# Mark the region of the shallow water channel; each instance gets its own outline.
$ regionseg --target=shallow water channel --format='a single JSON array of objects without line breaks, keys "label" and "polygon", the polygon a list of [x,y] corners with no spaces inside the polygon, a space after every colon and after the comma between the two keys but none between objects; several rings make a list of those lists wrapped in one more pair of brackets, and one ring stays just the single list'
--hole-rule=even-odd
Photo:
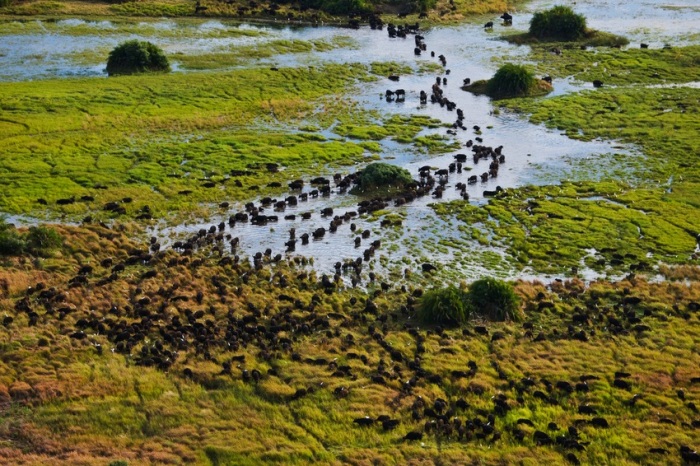
[{"label": "shallow water channel", "polygon": [[[485,273],[506,277],[535,275],[511,268],[502,249],[482,246],[460,234],[459,222],[438,219],[429,204],[461,198],[454,185],[489,169],[487,160],[473,164],[470,151],[463,143],[480,136],[486,146],[502,146],[506,161],[495,178],[468,186],[470,202],[485,203],[483,192],[500,186],[506,189],[527,185],[557,184],[563,180],[586,180],[603,178],[619,157],[639,156],[634,149],[603,141],[580,142],[528,122],[522,116],[495,112],[490,99],[461,91],[462,79],[469,77],[472,81],[490,77],[503,59],[523,60],[529,49],[495,39],[505,28],[497,24],[493,33],[483,30],[482,23],[491,17],[471,23],[422,31],[428,51],[415,57],[413,36],[390,39],[385,31],[353,30],[333,26],[301,27],[293,24],[253,25],[214,20],[196,21],[157,20],[131,24],[128,33],[121,33],[119,25],[108,21],[60,20],[47,26],[41,21],[12,26],[12,33],[2,36],[0,43],[0,80],[8,81],[73,76],[104,76],[104,58],[86,53],[93,49],[108,50],[121,41],[132,38],[148,39],[164,48],[169,55],[212,52],[279,39],[313,40],[351,37],[355,46],[322,52],[288,54],[248,61],[245,66],[315,66],[328,62],[352,63],[399,62],[418,70],[422,62],[438,63],[429,51],[445,55],[447,64],[441,73],[403,76],[398,83],[384,79],[358,87],[351,95],[362,107],[385,114],[427,115],[449,124],[456,120],[456,114],[434,104],[419,105],[419,91],[429,91],[437,76],[448,79],[443,86],[445,95],[464,111],[466,130],[458,129],[456,135],[447,134],[446,128],[425,130],[423,134],[437,133],[460,142],[461,149],[438,156],[425,155],[409,145],[383,140],[381,159],[407,168],[416,178],[420,166],[447,168],[457,152],[469,155],[462,174],[451,174],[442,200],[428,196],[397,208],[390,203],[389,211],[402,217],[402,227],[380,227],[380,218],[365,216],[352,219],[358,229],[352,232],[347,221],[336,231],[306,245],[297,244],[295,252],[285,252],[290,229],[294,227],[297,236],[328,226],[332,217],[321,217],[320,210],[331,206],[337,216],[357,209],[358,198],[334,190],[330,196],[314,198],[281,212],[265,211],[279,217],[279,222],[258,226],[240,222],[226,232],[240,239],[237,253],[247,257],[267,249],[287,256],[300,255],[311,258],[317,272],[333,274],[336,262],[360,258],[373,240],[380,239],[383,243],[363,270],[364,281],[369,270],[398,278],[407,270],[419,274],[423,263],[432,262],[449,275],[471,279]],[[604,0],[579,1],[574,9],[586,15],[591,27],[628,36],[633,47],[644,41],[657,48],[668,42],[680,44],[697,39],[700,8],[688,0],[670,6],[659,0],[619,4]],[[163,222],[149,230],[166,244],[227,220],[232,213],[243,210],[239,204],[217,216],[197,222],[173,226]],[[532,11],[552,6],[551,2],[537,1],[515,12],[514,28],[526,29]],[[593,87],[589,84],[554,80],[555,95]],[[405,103],[387,102],[381,96],[386,89],[405,89]],[[363,229],[371,232],[358,248],[354,240]],[[311,219],[302,220],[299,214],[312,211]],[[594,272],[582,270],[586,278],[595,278]],[[284,220],[284,215],[296,215],[295,220]],[[330,138],[341,138],[331,132],[323,133]],[[224,30],[232,34],[212,34]],[[304,191],[314,189],[306,183]]]}]

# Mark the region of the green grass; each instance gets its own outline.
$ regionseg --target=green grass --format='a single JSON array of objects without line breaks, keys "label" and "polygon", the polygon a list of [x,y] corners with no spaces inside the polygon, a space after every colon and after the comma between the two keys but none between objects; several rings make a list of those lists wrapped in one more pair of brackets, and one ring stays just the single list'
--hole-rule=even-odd
[{"label": "green grass", "polygon": [[577,47],[566,47],[561,43],[561,55],[552,54],[549,47],[533,46],[532,58],[537,61],[537,70],[542,74],[549,74],[553,77],[573,77],[576,81],[589,82],[598,79],[608,85],[619,86],[633,86],[691,82],[700,80],[700,46],[691,46],[666,49],[638,49],[638,44],[632,45],[627,50],[605,49],[592,49],[582,50]]},{"label": "green grass", "polygon": [[562,42],[562,39],[554,37],[550,38],[538,38],[529,33],[514,33],[505,35],[501,37],[504,40],[519,45],[546,46],[550,48],[595,47],[613,47],[617,48],[630,44],[627,38],[602,31],[592,30],[587,30],[584,35],[575,40]]},{"label": "green grass", "polygon": [[[307,70],[248,70],[211,74],[205,79],[199,74],[43,81],[30,83],[0,84],[0,105],[3,115],[0,125],[3,135],[2,164],[5,189],[0,204],[6,212],[31,212],[39,208],[35,199],[44,197],[52,206],[57,199],[73,196],[95,195],[98,204],[128,196],[166,211],[177,205],[244,198],[250,192],[235,187],[227,173],[261,162],[278,162],[293,170],[334,162],[350,163],[364,158],[365,149],[353,142],[329,141],[313,133],[290,134],[280,126],[313,117],[316,110],[312,101],[341,90],[367,77],[364,67],[343,65]],[[268,174],[253,170],[252,175],[242,178],[243,188],[264,182]],[[270,131],[264,140],[257,137],[258,125],[270,125]],[[200,187],[206,178],[215,181],[221,188],[212,190]],[[74,204],[65,207],[65,213],[85,212],[85,206]],[[185,200],[176,194],[187,189],[195,192]],[[95,189],[96,185],[106,186],[107,190]]]}]

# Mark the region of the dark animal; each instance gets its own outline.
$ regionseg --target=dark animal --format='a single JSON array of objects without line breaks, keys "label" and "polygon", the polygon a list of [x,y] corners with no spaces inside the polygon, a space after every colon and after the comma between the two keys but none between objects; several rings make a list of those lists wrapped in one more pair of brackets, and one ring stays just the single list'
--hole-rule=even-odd
[{"label": "dark animal", "polygon": [[420,93],[420,103],[422,104],[426,104],[427,102],[427,94],[425,91],[421,90]]}]

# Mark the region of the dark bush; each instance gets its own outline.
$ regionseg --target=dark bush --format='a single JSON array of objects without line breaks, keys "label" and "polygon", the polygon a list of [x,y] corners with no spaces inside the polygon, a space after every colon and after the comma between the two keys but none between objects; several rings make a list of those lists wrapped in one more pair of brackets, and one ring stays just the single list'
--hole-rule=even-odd
[{"label": "dark bush", "polygon": [[60,235],[53,229],[43,226],[30,227],[26,233],[22,233],[15,228],[14,225],[8,224],[0,218],[0,255],[9,256],[18,256],[27,253],[41,256],[45,256],[52,250],[61,246],[63,241]]},{"label": "dark bush", "polygon": [[12,2],[12,0],[0,0],[0,8],[3,7],[10,6],[10,5]]},{"label": "dark bush", "polygon": [[45,255],[52,250],[58,248],[62,245],[63,241],[62,238],[54,229],[39,225],[41,226],[31,227],[26,235],[27,251],[33,254],[41,256]]},{"label": "dark bush", "polygon": [[111,51],[108,58],[107,67],[106,71],[110,76],[114,75],[133,74],[147,72],[166,72],[170,71],[170,65],[162,50],[155,45],[146,41],[131,40],[121,44]]},{"label": "dark bush", "polygon": [[23,254],[26,248],[26,242],[13,225],[7,224],[4,220],[0,219],[0,255],[9,256]]},{"label": "dark bush", "polygon": [[522,65],[506,64],[499,68],[495,75],[488,81],[487,90],[488,95],[497,98],[522,96],[526,95],[532,90],[536,83],[535,76]]},{"label": "dark bush", "polygon": [[584,16],[576,13],[570,8],[565,6],[555,6],[549,10],[535,13],[530,22],[529,34],[541,39],[554,39],[558,40],[571,41],[579,39],[585,35],[586,31],[586,20]]},{"label": "dark bush", "polygon": [[522,317],[519,306],[519,300],[513,289],[512,285],[503,281],[488,277],[477,280],[470,285],[468,293],[469,307],[472,312],[492,321],[503,321],[508,320],[519,321]]},{"label": "dark bush", "polygon": [[418,315],[421,320],[427,323],[455,326],[465,323],[469,317],[466,292],[452,285],[445,288],[436,288],[425,292],[419,301],[418,310]]},{"label": "dark bush", "polygon": [[412,176],[406,169],[386,163],[377,162],[368,165],[360,174],[359,179],[359,184],[360,190],[364,192],[379,189],[384,189],[389,188],[400,189],[413,182]]}]

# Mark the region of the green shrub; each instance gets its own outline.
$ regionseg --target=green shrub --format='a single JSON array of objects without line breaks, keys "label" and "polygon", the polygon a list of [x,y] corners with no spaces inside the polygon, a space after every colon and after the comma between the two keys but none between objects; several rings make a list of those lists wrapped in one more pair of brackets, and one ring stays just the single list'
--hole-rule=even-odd
[{"label": "green shrub", "polygon": [[110,76],[114,75],[131,74],[147,72],[166,72],[170,71],[170,65],[162,50],[155,45],[149,42],[133,40],[122,43],[110,52],[107,64],[107,72]]},{"label": "green shrub", "polygon": [[16,230],[14,226],[6,223],[4,220],[0,219],[0,255],[9,256],[16,256],[28,253],[36,255],[43,256],[62,245],[63,241],[60,235],[53,229],[42,226],[30,227],[28,231],[23,234]]},{"label": "green shrub", "polygon": [[26,249],[26,242],[13,226],[7,224],[0,218],[0,255],[7,256],[22,255]]},{"label": "green shrub", "polygon": [[12,2],[12,0],[0,0],[0,8],[3,7],[9,6]]},{"label": "green shrub", "polygon": [[465,323],[469,317],[469,312],[467,302],[467,297],[464,291],[452,285],[445,288],[436,288],[425,292],[419,301],[418,310],[418,315],[421,320],[427,323],[453,326]]},{"label": "green shrub", "polygon": [[529,34],[541,39],[554,39],[567,41],[571,41],[579,39],[584,36],[586,29],[586,20],[584,16],[576,13],[570,8],[565,6],[555,6],[549,10],[535,13],[530,22]]},{"label": "green shrub", "polygon": [[361,173],[359,179],[359,186],[362,192],[388,188],[400,189],[413,182],[412,176],[406,169],[393,165],[385,163],[377,162],[368,165]]},{"label": "green shrub", "polygon": [[33,254],[41,256],[45,255],[52,250],[58,248],[62,245],[63,241],[62,238],[54,229],[39,225],[41,226],[31,227],[26,235],[27,251]]},{"label": "green shrub", "polygon": [[522,65],[506,64],[499,68],[493,78],[488,81],[487,88],[488,95],[496,98],[521,96],[526,95],[532,90],[536,82],[534,75]]},{"label": "green shrub", "polygon": [[470,285],[468,293],[469,307],[472,312],[492,321],[503,321],[508,320],[519,321],[522,317],[519,306],[519,300],[513,289],[512,285],[503,281],[488,277],[475,281]]}]

